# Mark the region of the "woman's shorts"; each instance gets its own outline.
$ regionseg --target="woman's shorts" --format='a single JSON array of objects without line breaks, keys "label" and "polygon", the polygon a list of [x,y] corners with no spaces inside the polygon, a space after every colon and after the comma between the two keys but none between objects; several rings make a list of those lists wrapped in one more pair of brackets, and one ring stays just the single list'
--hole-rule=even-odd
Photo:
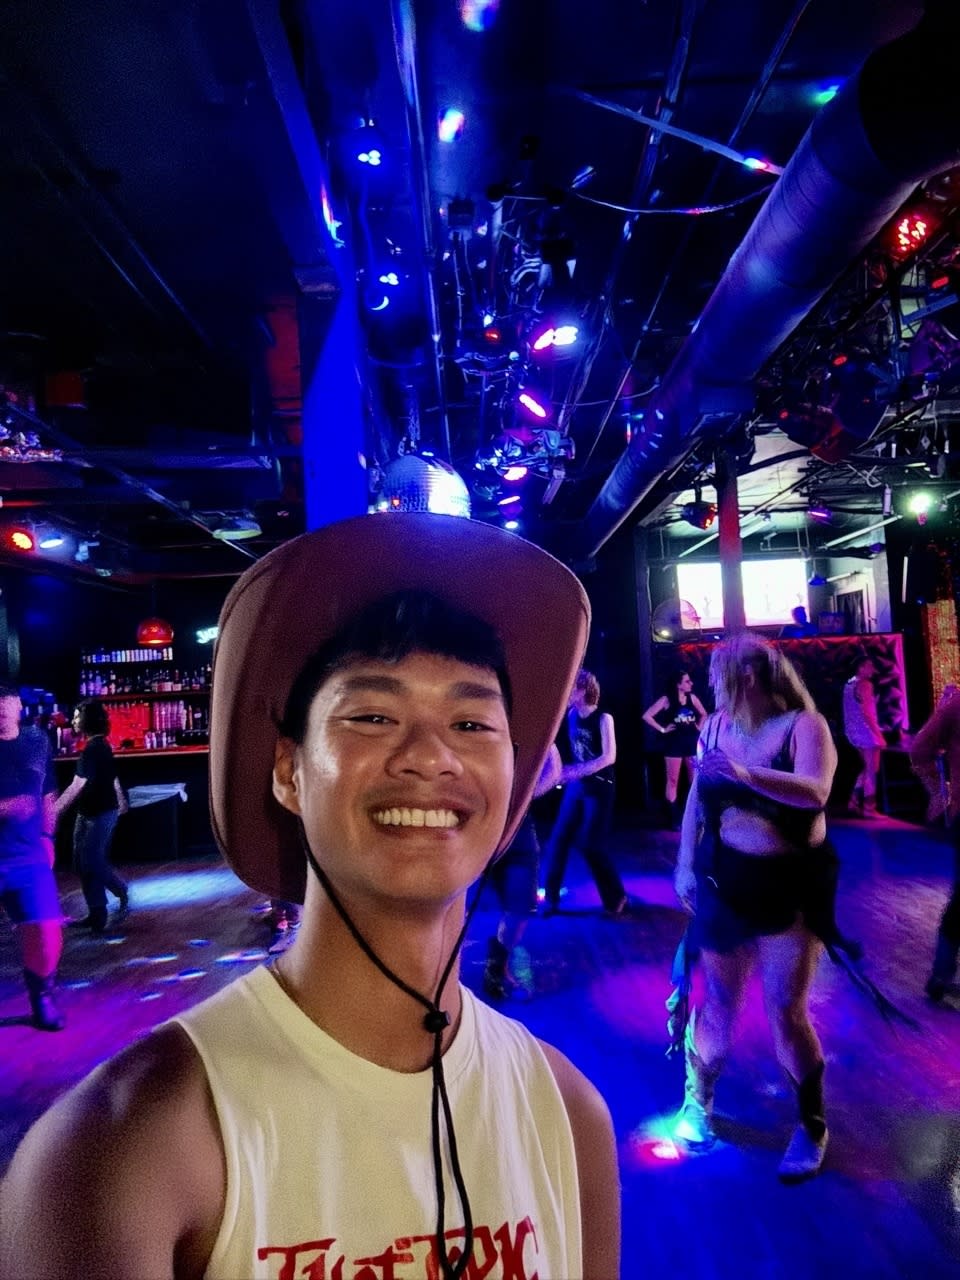
[{"label": "woman's shorts", "polygon": [[838,937],[834,916],[838,863],[833,845],[828,841],[817,847],[793,853],[764,856],[746,855],[716,840],[709,858],[698,857],[696,915],[693,923],[695,943],[701,948],[726,953],[756,938],[787,932],[801,916],[809,929],[827,943]]},{"label": "woman's shorts", "polygon": [[62,913],[54,874],[46,862],[14,862],[0,863],[0,901],[13,923],[20,924],[62,920]]}]

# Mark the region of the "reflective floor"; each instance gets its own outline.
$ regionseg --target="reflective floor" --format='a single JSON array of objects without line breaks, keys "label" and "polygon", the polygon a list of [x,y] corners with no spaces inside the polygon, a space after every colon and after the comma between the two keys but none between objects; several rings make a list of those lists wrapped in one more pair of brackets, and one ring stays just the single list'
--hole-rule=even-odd
[{"label": "reflective floor", "polygon": [[[682,1159],[658,1138],[682,1091],[682,1066],[666,1056],[665,1010],[671,957],[684,927],[669,884],[677,836],[621,823],[610,842],[636,906],[626,918],[603,917],[595,889],[575,858],[561,914],[531,920],[524,942],[533,963],[534,998],[503,1007],[563,1051],[594,1080],[609,1101],[620,1141],[624,1191],[624,1278],[665,1275],[709,1277],[916,1277],[921,1280],[960,1276],[960,1008],[930,1005],[921,992],[947,887],[951,852],[936,834],[897,821],[837,821],[832,826],[843,864],[839,913],[842,928],[865,943],[869,974],[919,1028],[887,1025],[862,993],[825,958],[816,981],[812,1010],[826,1049],[830,1146],[822,1176],[802,1186],[782,1187],[775,1170],[793,1125],[793,1104],[775,1060],[758,1000],[750,999],[733,1056],[716,1094],[721,1145],[707,1156]],[[122,867],[133,886],[134,911],[120,928],[99,940],[69,929],[62,969],[67,1030],[43,1034],[29,1027],[11,927],[0,922],[0,1168],[4,1168],[27,1125],[62,1091],[114,1051],[168,1016],[219,988],[243,968],[265,960],[270,938],[260,900],[217,861],[208,860]],[[484,896],[471,928],[464,956],[463,980],[480,991],[488,936],[496,929],[496,904]],[[76,879],[64,874],[60,883],[65,914],[83,915]]]}]

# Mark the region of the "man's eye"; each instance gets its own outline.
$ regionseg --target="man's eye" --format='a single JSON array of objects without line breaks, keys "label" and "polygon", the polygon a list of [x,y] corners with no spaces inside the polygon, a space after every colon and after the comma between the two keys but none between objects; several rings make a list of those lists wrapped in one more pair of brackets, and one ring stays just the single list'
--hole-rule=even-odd
[{"label": "man's eye", "polygon": [[349,722],[356,723],[366,723],[378,725],[390,724],[390,719],[386,715],[379,713],[363,713],[346,717]]},{"label": "man's eye", "polygon": [[456,728],[470,732],[478,732],[491,731],[493,727],[485,723],[474,720],[466,719],[454,723]]}]

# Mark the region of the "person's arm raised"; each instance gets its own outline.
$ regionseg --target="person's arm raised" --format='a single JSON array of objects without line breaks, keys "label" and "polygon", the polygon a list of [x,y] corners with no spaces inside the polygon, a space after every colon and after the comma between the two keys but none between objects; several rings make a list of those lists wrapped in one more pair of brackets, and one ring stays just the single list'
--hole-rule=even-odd
[{"label": "person's arm raised", "polygon": [[741,782],[760,795],[802,809],[823,809],[829,797],[837,762],[837,755],[826,720],[817,712],[801,711],[793,727],[794,771],[789,772],[745,764],[735,760],[724,751],[716,749],[705,752],[698,765],[702,777],[727,778]]},{"label": "person's arm raised", "polygon": [[0,1278],[8,1280],[175,1280],[203,1276],[222,1216],[226,1181],[222,1144],[202,1065],[185,1032],[168,1026],[138,1042],[96,1070],[41,1117],[24,1138],[0,1187]]},{"label": "person's arm raised", "polygon": [[565,1056],[552,1046],[541,1041],[541,1046],[548,1060],[565,1105],[571,1126],[576,1155],[580,1193],[583,1269],[577,1280],[617,1280],[620,1274],[621,1192],[615,1134],[608,1107],[597,1089]]}]

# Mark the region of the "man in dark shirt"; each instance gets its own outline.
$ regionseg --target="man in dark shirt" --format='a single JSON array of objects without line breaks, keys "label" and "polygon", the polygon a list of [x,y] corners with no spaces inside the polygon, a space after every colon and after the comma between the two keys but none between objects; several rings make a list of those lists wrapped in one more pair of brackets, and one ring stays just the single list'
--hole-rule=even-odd
[{"label": "man in dark shirt", "polygon": [[17,687],[0,681],[0,901],[12,921],[19,926],[24,974],[31,1004],[33,1024],[44,1031],[62,1030],[65,1022],[54,998],[56,972],[62,950],[62,916],[53,870],[53,809],[56,786],[47,737],[32,727],[20,729],[21,701]]}]

